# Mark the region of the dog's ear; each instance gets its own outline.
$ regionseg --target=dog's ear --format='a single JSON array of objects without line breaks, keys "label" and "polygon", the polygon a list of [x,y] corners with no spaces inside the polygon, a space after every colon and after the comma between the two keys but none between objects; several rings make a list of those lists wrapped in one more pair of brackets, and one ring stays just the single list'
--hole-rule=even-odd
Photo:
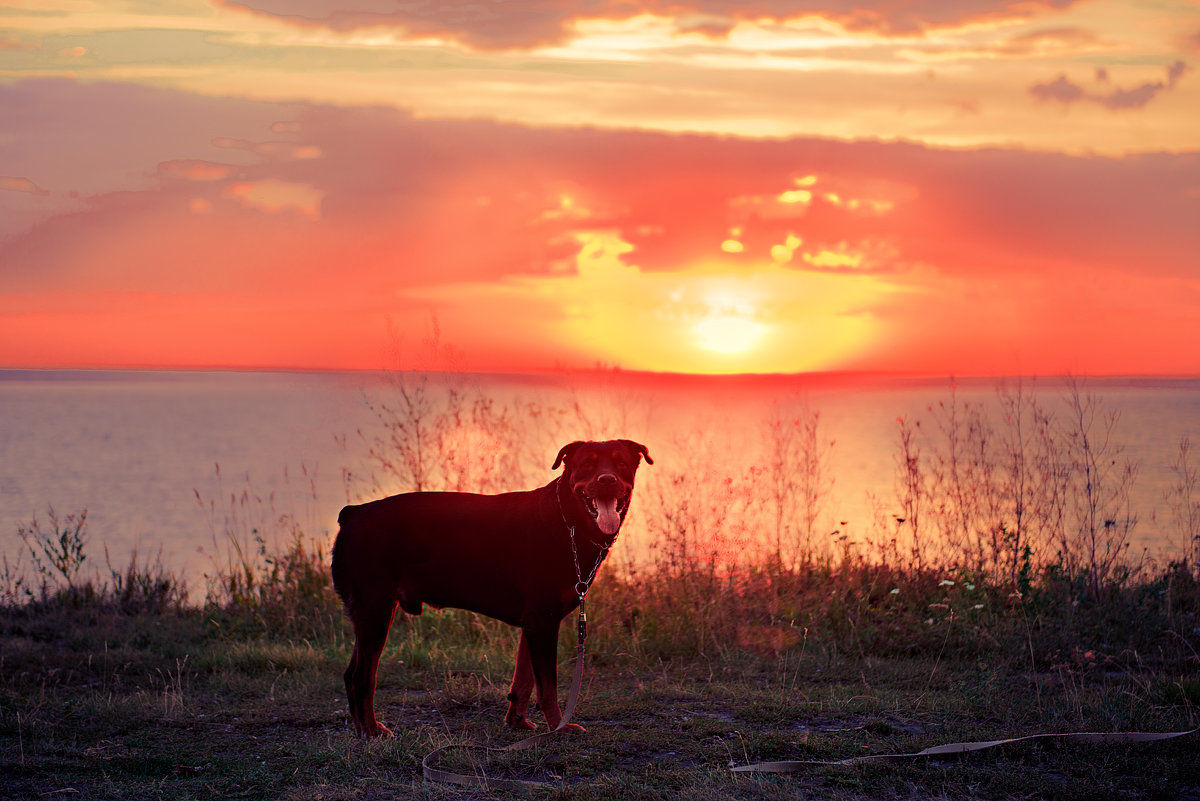
[{"label": "dog's ear", "polygon": [[648,448],[644,445],[630,440],[626,440],[618,440],[633,450],[635,454],[639,454],[644,457],[647,464],[653,464],[653,460],[648,453]]},{"label": "dog's ear", "polygon": [[569,458],[572,451],[579,446],[586,444],[581,441],[576,441],[562,447],[558,453],[552,466],[552,470],[556,469],[562,464],[564,460]]}]

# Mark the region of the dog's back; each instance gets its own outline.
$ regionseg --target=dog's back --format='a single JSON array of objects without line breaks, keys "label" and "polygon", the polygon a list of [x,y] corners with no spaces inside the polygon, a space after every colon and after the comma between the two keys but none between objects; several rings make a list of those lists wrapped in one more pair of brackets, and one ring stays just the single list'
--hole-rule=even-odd
[{"label": "dog's back", "polygon": [[521,568],[546,552],[543,516],[557,515],[551,484],[537,490],[491,495],[450,492],[425,492],[400,494],[362,504],[343,507],[338,517],[340,528],[333,547],[331,571],[335,589],[352,619],[360,605],[398,601],[409,614],[419,614],[423,603],[468,609],[509,621],[520,611],[499,612],[490,592],[486,600],[474,600],[481,587],[493,587],[498,577],[525,571]]}]

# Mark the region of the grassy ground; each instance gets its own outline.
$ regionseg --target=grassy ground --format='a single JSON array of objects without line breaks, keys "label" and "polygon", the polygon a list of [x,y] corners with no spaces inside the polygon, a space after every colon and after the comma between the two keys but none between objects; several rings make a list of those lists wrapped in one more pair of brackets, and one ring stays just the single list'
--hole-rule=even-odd
[{"label": "grassy ground", "polygon": [[[607,629],[601,619],[577,718],[589,728],[583,735],[561,735],[532,750],[494,757],[485,767],[491,776],[546,780],[538,795],[566,799],[997,798],[1200,798],[1197,735],[1157,745],[1089,746],[1045,741],[1012,745],[970,756],[812,769],[784,776],[732,774],[729,764],[782,759],[829,760],[874,753],[912,752],[939,743],[1065,731],[1176,731],[1197,727],[1200,679],[1188,660],[1100,660],[1084,652],[1059,664],[1040,664],[1008,646],[991,651],[955,648],[952,624],[938,624],[942,645],[912,654],[839,648],[831,640],[794,642],[784,648],[736,647],[665,658]],[[347,799],[508,797],[512,790],[466,789],[423,781],[422,755],[446,743],[504,744],[519,738],[501,727],[514,634],[503,626],[461,613],[430,613],[395,627],[384,660],[379,689],[380,717],[398,733],[394,740],[366,743],[353,738],[340,680],[351,643],[343,623],[334,617],[307,639],[254,630],[265,617],[185,608],[137,612],[62,597],[4,608],[0,631],[0,798],[171,799],[211,798]],[[451,752],[441,765],[467,773],[478,767],[479,752]],[[571,673],[565,633],[560,671],[565,686]]]},{"label": "grassy ground", "polygon": [[[739,570],[718,570],[714,562],[666,560],[635,572],[603,571],[589,600],[589,662],[577,718],[589,731],[550,738],[532,750],[489,755],[479,750],[450,750],[441,768],[547,783],[532,794],[566,799],[1043,798],[1200,799],[1200,734],[1144,745],[1085,745],[1054,740],[1018,743],[971,755],[813,767],[789,775],[733,774],[729,766],[771,760],[830,761],[871,754],[910,753],[938,744],[1068,732],[1185,731],[1200,727],[1200,575],[1188,562],[1101,578],[1031,564],[1006,577],[950,566],[896,566],[847,557],[789,568],[769,561]],[[341,678],[353,641],[330,581],[327,556],[298,535],[281,549],[243,548],[216,574],[202,604],[189,603],[178,580],[159,564],[137,561],[106,579],[82,571],[86,552],[82,516],[53,521],[53,532],[26,531],[37,580],[0,578],[0,798],[161,799],[352,799],[509,797],[514,790],[428,784],[421,775],[422,756],[449,743],[497,747],[520,739],[501,726],[516,637],[514,629],[466,612],[444,611],[397,619],[384,656],[377,699],[379,716],[398,736],[366,744],[353,737]],[[560,646],[560,688],[569,682],[574,627],[566,625]]]},{"label": "grassy ground", "polygon": [[[1200,479],[1183,438],[1170,503],[1183,547],[1167,566],[1128,560],[1129,495],[1136,472],[1110,438],[1117,419],[1076,388],[1057,418],[1018,386],[1000,395],[1004,424],[994,429],[981,408],[952,401],[930,409],[930,424],[900,420],[896,505],[867,527],[859,522],[822,535],[818,503],[831,484],[815,411],[772,421],[765,444],[770,463],[731,477],[703,471],[713,461],[698,449],[691,464],[659,458],[645,496],[642,524],[653,545],[647,559],[605,566],[589,602],[589,667],[577,718],[589,731],[550,738],[532,750],[485,756],[478,750],[451,750],[441,767],[548,783],[533,794],[568,799],[1098,799],[1200,799],[1200,734],[1146,745],[1088,745],[1045,739],[954,757],[822,766],[786,775],[731,773],[729,765],[774,760],[830,761],[871,754],[910,753],[938,744],[1068,732],[1184,731],[1200,727]],[[502,745],[519,738],[501,727],[516,632],[500,624],[458,611],[398,619],[383,659],[378,715],[398,736],[366,744],[353,737],[341,677],[353,642],[330,582],[328,558],[297,522],[248,489],[207,505],[218,557],[203,602],[189,602],[177,577],[154,561],[98,572],[86,546],[86,511],[20,528],[29,567],[0,558],[0,798],[161,799],[351,799],[508,797],[513,790],[427,784],[421,773],[422,756],[447,744]],[[520,412],[454,391],[440,413],[420,378],[401,387],[398,406],[375,409],[387,435],[374,443],[399,486],[457,488],[471,476],[511,474],[470,460],[472,454],[521,453]],[[496,437],[496,448],[452,448],[464,421]],[[564,690],[573,649],[568,624],[560,653]]]}]

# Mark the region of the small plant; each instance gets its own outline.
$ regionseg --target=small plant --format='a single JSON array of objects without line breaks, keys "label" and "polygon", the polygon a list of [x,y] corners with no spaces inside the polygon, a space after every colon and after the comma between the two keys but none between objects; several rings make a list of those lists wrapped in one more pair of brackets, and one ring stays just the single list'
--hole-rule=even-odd
[{"label": "small plant", "polygon": [[11,606],[17,603],[19,599],[26,597],[27,592],[25,582],[25,577],[22,573],[19,554],[15,564],[10,564],[6,554],[2,558],[2,567],[0,571],[0,606]]},{"label": "small plant", "polygon": [[1121,574],[1130,535],[1138,520],[1131,508],[1132,488],[1138,474],[1138,464],[1126,458],[1114,435],[1120,418],[1119,412],[1105,409],[1100,398],[1084,390],[1072,380],[1066,400],[1069,411],[1063,442],[1065,456],[1071,466],[1072,502],[1068,507],[1068,524],[1062,531],[1061,549],[1071,576],[1086,575],[1092,594],[1099,595],[1109,583]]},{"label": "small plant", "polygon": [[[65,518],[60,518],[51,506],[48,511],[51,532],[43,532],[35,515],[29,526],[19,526],[18,533],[31,555],[36,573],[40,578],[44,595],[48,593],[51,585],[68,592],[80,589],[77,583],[84,563],[87,559],[86,550],[87,537],[86,533],[87,511],[67,514]],[[32,591],[27,588],[26,592],[32,596]]]},{"label": "small plant", "polygon": [[899,545],[901,527],[906,524],[910,537],[909,567],[919,571],[924,567],[926,546],[922,539],[921,514],[929,499],[929,480],[924,467],[922,451],[917,435],[921,425],[919,420],[912,422],[902,417],[898,419],[900,452],[896,456],[896,487],[901,513],[894,516],[897,528],[896,540]]},{"label": "small plant", "polygon": [[105,558],[111,577],[111,584],[106,587],[106,594],[111,602],[124,614],[161,614],[168,611],[179,611],[186,605],[187,593],[183,583],[175,576],[167,571],[161,561],[161,548],[153,563],[140,564],[137,549],[132,550],[129,564],[122,570],[113,567],[107,547],[105,547]]},{"label": "small plant", "polygon": [[162,686],[161,702],[162,706],[162,716],[164,720],[170,720],[176,718],[186,709],[188,701],[187,694],[187,686],[191,678],[190,673],[185,673],[189,657],[186,655],[175,660],[176,665],[173,672],[168,666],[167,671],[158,670],[158,679]]},{"label": "small plant", "polygon": [[324,637],[339,631],[342,625],[341,604],[333,590],[328,556],[321,544],[308,542],[300,531],[294,530],[288,543],[281,551],[270,548],[260,533],[254,531],[257,547],[253,554],[240,553],[238,561],[228,570],[218,567],[215,576],[211,576],[205,607],[205,618],[220,630],[297,639]]},{"label": "small plant", "polygon": [[1195,463],[1190,436],[1183,436],[1179,442],[1177,456],[1171,467],[1175,482],[1164,494],[1181,539],[1183,553],[1188,555],[1193,566],[1200,566],[1200,467]]},{"label": "small plant", "polygon": [[825,439],[820,424],[820,410],[811,409],[805,399],[791,415],[778,405],[774,407],[767,424],[767,464],[759,469],[767,484],[765,506],[771,516],[767,524],[774,532],[774,560],[780,566],[812,563],[816,557],[818,524],[834,483],[829,464],[835,441]]}]

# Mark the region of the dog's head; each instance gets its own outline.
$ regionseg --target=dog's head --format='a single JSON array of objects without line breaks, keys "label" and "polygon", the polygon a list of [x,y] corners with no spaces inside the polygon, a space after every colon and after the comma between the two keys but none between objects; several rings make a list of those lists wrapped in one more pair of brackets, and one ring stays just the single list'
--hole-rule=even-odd
[{"label": "dog's head", "polygon": [[608,537],[615,537],[629,508],[636,471],[642,457],[649,464],[653,463],[645,445],[629,440],[614,440],[601,442],[573,442],[561,448],[551,469],[557,469],[561,464],[565,466],[562,479],[573,496],[577,498],[600,531]]}]

